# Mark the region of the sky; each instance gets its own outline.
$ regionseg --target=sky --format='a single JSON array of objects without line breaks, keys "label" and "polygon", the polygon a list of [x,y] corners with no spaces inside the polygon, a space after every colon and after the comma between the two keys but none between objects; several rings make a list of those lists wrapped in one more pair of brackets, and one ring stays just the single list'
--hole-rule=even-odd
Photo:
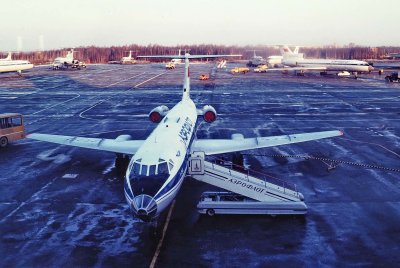
[{"label": "sky", "polygon": [[272,45],[285,44],[306,46],[339,45],[352,43],[369,46],[400,46],[399,0],[287,0],[283,1],[275,0],[153,0],[146,1],[122,0],[0,0],[1,5],[0,12],[0,51],[30,51],[44,49],[55,49],[94,45],[102,46],[138,44],[142,45],[153,44],[167,45],[192,44],[253,45]]}]

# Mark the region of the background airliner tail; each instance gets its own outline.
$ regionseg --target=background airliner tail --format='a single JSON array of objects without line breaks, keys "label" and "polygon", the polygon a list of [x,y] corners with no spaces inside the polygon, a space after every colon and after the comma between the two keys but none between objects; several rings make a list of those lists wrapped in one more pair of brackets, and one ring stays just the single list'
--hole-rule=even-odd
[{"label": "background airliner tail", "polygon": [[168,56],[164,55],[152,56],[137,56],[137,58],[155,58],[176,59],[184,59],[185,61],[185,70],[184,77],[183,90],[183,94],[182,99],[189,98],[190,98],[190,79],[189,60],[192,59],[210,58],[227,57],[238,57],[243,56],[238,54],[236,55],[190,55],[189,53],[185,53],[185,55],[174,55]]}]

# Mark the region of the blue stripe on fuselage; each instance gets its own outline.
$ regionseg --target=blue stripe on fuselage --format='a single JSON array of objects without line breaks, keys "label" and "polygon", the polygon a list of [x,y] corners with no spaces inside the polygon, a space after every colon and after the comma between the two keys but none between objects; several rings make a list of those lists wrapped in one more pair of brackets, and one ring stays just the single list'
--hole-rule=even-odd
[{"label": "blue stripe on fuselage", "polygon": [[181,166],[174,177],[172,179],[159,193],[155,195],[154,199],[158,202],[165,198],[174,187],[185,177],[186,177],[186,171],[188,163],[189,153],[190,155],[190,149],[197,131],[198,124],[199,120],[196,120],[196,124],[195,124],[191,138],[188,146],[187,147],[185,158]]}]

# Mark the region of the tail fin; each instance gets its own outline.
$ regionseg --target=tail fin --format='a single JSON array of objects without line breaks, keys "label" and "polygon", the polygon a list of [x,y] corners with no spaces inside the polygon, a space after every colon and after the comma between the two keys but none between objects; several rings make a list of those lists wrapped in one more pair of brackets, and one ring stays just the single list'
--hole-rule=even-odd
[{"label": "tail fin", "polygon": [[148,56],[137,56],[137,58],[157,58],[178,59],[184,59],[185,61],[185,70],[183,84],[183,94],[182,99],[190,98],[190,76],[189,63],[189,59],[213,58],[222,57],[239,57],[243,55],[190,55],[190,54],[186,52],[185,55],[178,55],[170,56],[162,55],[154,56],[156,55]]},{"label": "tail fin", "polygon": [[299,46],[296,46],[293,52],[294,54],[298,54],[299,52]]},{"label": "tail fin", "polygon": [[74,51],[73,47],[68,53],[67,52],[66,58],[71,59],[73,59],[74,55],[73,57]]},{"label": "tail fin", "polygon": [[8,52],[8,57],[7,55],[6,60],[11,60],[12,58],[12,52]]},{"label": "tail fin", "polygon": [[12,52],[8,52],[8,54],[6,58],[0,60],[12,60],[11,55],[12,57]]},{"label": "tail fin", "polygon": [[280,51],[282,56],[285,54],[293,54],[293,53],[290,48],[286,45],[282,46],[281,45]]}]

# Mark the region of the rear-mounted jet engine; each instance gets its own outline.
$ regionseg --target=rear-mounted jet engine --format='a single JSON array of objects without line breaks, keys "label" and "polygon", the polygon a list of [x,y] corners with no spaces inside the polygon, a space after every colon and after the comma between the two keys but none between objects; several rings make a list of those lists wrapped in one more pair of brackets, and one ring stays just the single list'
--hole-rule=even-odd
[{"label": "rear-mounted jet engine", "polygon": [[149,118],[151,122],[155,123],[159,123],[165,116],[168,113],[169,109],[167,106],[163,105],[162,105],[153,109],[149,114]]},{"label": "rear-mounted jet engine", "polygon": [[217,115],[216,111],[213,106],[209,105],[205,105],[203,108],[203,118],[207,123],[211,123],[215,121],[217,117]]}]

